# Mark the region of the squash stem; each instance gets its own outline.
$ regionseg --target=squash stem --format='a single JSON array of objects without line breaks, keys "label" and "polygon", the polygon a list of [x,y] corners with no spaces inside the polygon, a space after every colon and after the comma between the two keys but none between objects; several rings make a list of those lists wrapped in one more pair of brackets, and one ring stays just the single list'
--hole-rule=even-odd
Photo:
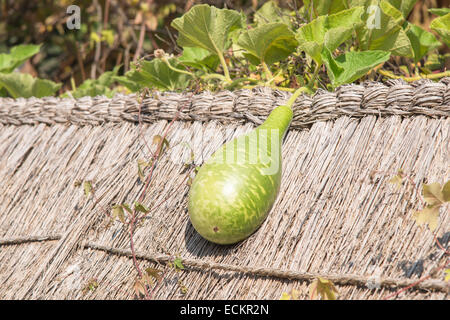
[{"label": "squash stem", "polygon": [[188,75],[192,77],[194,77],[194,74],[188,71],[176,68],[177,67],[172,66],[166,57],[161,58],[161,59],[169,68],[170,69],[176,72]]},{"label": "squash stem", "polygon": [[287,103],[286,102],[286,106],[292,109],[292,107],[296,100],[302,93],[310,91],[309,90],[309,88],[305,87],[300,87],[295,91],[289,99]]},{"label": "squash stem", "polygon": [[232,81],[230,77],[229,71],[224,57],[221,51],[216,52],[218,53],[219,59],[223,69],[226,82],[231,83]]}]

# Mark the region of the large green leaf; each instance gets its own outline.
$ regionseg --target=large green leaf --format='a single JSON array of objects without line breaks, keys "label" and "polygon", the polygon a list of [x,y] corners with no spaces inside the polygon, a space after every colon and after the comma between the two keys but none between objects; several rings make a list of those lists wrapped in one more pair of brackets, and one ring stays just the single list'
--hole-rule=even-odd
[{"label": "large green leaf", "polygon": [[408,36],[412,46],[414,53],[414,58],[415,64],[424,56],[430,51],[440,46],[441,44],[432,33],[429,32],[416,25],[408,23],[408,28],[406,32]]},{"label": "large green leaf", "polygon": [[404,21],[401,12],[384,0],[380,2],[376,1],[369,2],[369,3],[375,11],[367,10],[364,16],[365,23],[357,30],[360,49],[364,51],[369,50],[376,50],[389,51],[393,54],[408,57],[413,57],[414,53],[408,37],[400,24]]},{"label": "large green leaf", "polygon": [[200,48],[194,47],[184,47],[182,55],[178,59],[182,64],[198,69],[209,71],[215,71],[219,64],[219,60],[217,55],[211,54],[208,50]]},{"label": "large green leaf", "polygon": [[297,47],[298,43],[293,32],[283,23],[269,23],[246,31],[240,35],[237,45],[246,50],[244,54],[253,64],[257,65],[261,63],[265,63],[269,65],[284,59],[294,52]]},{"label": "large green leaf", "polygon": [[266,25],[264,24],[278,22],[284,23],[290,27],[288,28],[292,28],[292,24],[290,18],[288,10],[280,8],[274,1],[267,1],[264,5],[255,12],[254,17],[254,21],[257,26]]},{"label": "large green leaf", "polygon": [[215,7],[204,4],[205,5],[197,5],[193,7],[185,14],[181,17],[173,20],[171,26],[178,30],[179,34],[177,42],[181,47],[197,47],[205,49],[214,54],[221,55],[231,44],[229,37],[229,33],[237,28],[242,27],[244,20],[244,16],[233,10],[223,9],[219,9]]},{"label": "large green leaf", "polygon": [[308,24],[301,27],[296,34],[296,38],[299,43],[299,48],[304,51],[316,61],[316,63],[321,64],[322,60],[321,53],[324,46],[333,51],[342,43],[351,38],[353,30],[362,24],[361,16],[364,11],[364,7],[361,6],[350,9],[341,11],[338,13],[327,16],[320,16]]},{"label": "large green leaf", "polygon": [[[385,2],[388,2],[391,6],[395,8],[399,11],[405,20],[413,8],[417,0],[385,0]],[[381,4],[381,0],[345,0],[344,2],[346,8],[351,8],[357,6],[363,6],[367,9],[370,6],[384,6]],[[340,1],[335,1],[338,2]]]},{"label": "large green leaf", "polygon": [[[177,72],[171,69],[160,59],[155,59],[153,60],[140,62],[140,66],[138,70],[134,65],[131,71],[127,72],[126,77],[128,81],[118,81],[134,92],[136,88],[153,87],[162,90],[167,90],[174,91],[178,89],[184,90],[189,83],[189,76],[185,74]],[[182,66],[177,64],[174,58],[168,60],[171,65],[177,68],[182,68]]]},{"label": "large green leaf", "polygon": [[327,71],[333,86],[336,87],[343,84],[350,83],[360,78],[377,65],[388,60],[390,56],[390,53],[385,51],[376,51],[348,52],[337,57],[338,58],[333,58],[331,52],[326,48],[323,49],[322,54],[323,61],[327,68]]},{"label": "large green leaf", "polygon": [[450,13],[447,14],[438,18],[434,19],[430,25],[430,28],[439,34],[442,39],[446,44],[448,46],[450,46]]},{"label": "large green leaf", "polygon": [[55,83],[49,80],[34,78],[29,74],[14,72],[9,74],[0,73],[0,86],[3,86],[13,98],[23,97],[28,98],[33,96],[39,98],[47,96],[52,96],[58,91],[62,84]]},{"label": "large green leaf", "polygon": [[0,72],[4,73],[8,73],[12,72],[15,68],[19,66],[28,59],[39,52],[41,45],[17,45],[19,46],[12,47],[9,54],[0,54]]}]

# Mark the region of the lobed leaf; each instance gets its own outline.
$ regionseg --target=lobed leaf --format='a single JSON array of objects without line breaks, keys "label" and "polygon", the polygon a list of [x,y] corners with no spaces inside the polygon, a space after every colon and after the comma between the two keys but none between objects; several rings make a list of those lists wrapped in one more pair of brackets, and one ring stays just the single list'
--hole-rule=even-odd
[{"label": "lobed leaf", "polygon": [[428,206],[423,209],[419,211],[417,211],[413,214],[413,218],[419,226],[420,226],[424,224],[428,224],[429,230],[433,231],[437,228],[439,217],[439,207],[438,205],[436,206]]},{"label": "lobed leaf", "polygon": [[367,9],[362,19],[367,22],[357,29],[358,40],[361,50],[379,50],[388,51],[395,55],[409,57],[413,57],[414,53],[409,39],[401,25],[403,23],[404,19],[400,11],[393,6],[388,1],[382,0],[384,1],[369,1],[365,4],[374,5],[375,12]]},{"label": "lobed leaf", "polygon": [[14,98],[22,97],[27,98],[32,97],[41,98],[47,96],[52,96],[61,88],[61,84],[56,83],[49,80],[34,78],[29,74],[15,72],[7,74],[0,72],[0,87],[4,87],[9,94]]},{"label": "lobed leaf", "polygon": [[347,83],[353,82],[363,76],[374,67],[388,60],[390,56],[389,52],[378,50],[356,52],[352,51],[341,55],[335,59],[332,57],[331,53],[328,49],[324,48],[322,55],[323,60],[327,68],[327,71],[333,86],[334,87]]},{"label": "lobed leaf", "polygon": [[362,6],[361,6],[350,9],[341,11],[335,14],[327,16],[320,16],[308,24],[301,27],[296,34],[296,39],[298,40],[300,49],[304,51],[316,61],[319,66],[322,62],[321,52],[324,47],[328,48],[328,50],[332,52],[342,43],[351,38],[353,30],[361,25],[362,23],[361,17],[364,11]]},{"label": "lobed leaf", "polygon": [[449,46],[450,44],[450,13],[435,19],[431,22],[430,27],[433,30],[438,33],[447,46]]},{"label": "lobed leaf", "polygon": [[434,49],[438,48],[441,44],[432,33],[429,32],[416,25],[408,23],[408,28],[406,33],[411,43],[414,54],[414,59],[415,63],[419,62],[427,53]]},{"label": "lobed leaf", "polygon": [[280,8],[273,0],[265,2],[255,13],[254,16],[254,21],[256,26],[260,26],[264,25],[268,23],[273,23],[277,22],[286,24],[290,28],[292,28],[292,24],[290,18],[289,11],[285,9]]},{"label": "lobed leaf", "polygon": [[196,47],[184,47],[182,55],[178,59],[178,61],[187,66],[206,71],[215,71],[219,64],[219,60],[217,55],[211,54],[208,50]]},{"label": "lobed leaf", "polygon": [[5,73],[9,73],[19,66],[24,62],[39,52],[41,45],[19,45],[11,48],[9,54],[4,53],[0,55],[0,72]]},{"label": "lobed leaf", "polygon": [[[136,66],[132,66],[132,69],[125,75],[128,81],[118,81],[131,90],[138,88],[140,89],[148,87],[153,87],[157,89],[174,91],[178,89],[182,90],[188,87],[190,76],[175,71],[171,69],[160,59],[154,59],[151,61],[144,61],[140,62],[140,67],[138,70]],[[172,65],[179,69],[183,69],[183,67],[176,62],[172,57],[169,61]],[[131,82],[134,85],[130,85]]]},{"label": "lobed leaf", "polygon": [[237,45],[246,50],[244,54],[252,64],[257,65],[264,63],[270,65],[286,58],[297,48],[298,43],[293,32],[284,23],[269,23],[246,31],[240,35]]},{"label": "lobed leaf", "polygon": [[179,32],[179,36],[176,42],[183,47],[197,47],[205,49],[214,54],[221,55],[231,44],[229,37],[230,32],[243,26],[246,17],[234,10],[221,9],[205,4],[194,6],[186,13],[181,17],[173,20],[171,26]]}]

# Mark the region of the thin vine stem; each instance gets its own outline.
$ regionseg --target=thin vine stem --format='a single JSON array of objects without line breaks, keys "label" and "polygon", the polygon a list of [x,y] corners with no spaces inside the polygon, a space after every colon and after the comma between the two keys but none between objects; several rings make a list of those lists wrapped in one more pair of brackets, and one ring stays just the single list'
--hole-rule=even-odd
[{"label": "thin vine stem", "polygon": [[412,82],[423,79],[429,79],[433,80],[438,79],[445,77],[450,76],[450,70],[448,70],[444,72],[430,74],[411,77],[398,76],[393,74],[392,72],[382,69],[381,69],[377,71],[377,72],[382,75],[392,79],[402,79],[407,82]]}]

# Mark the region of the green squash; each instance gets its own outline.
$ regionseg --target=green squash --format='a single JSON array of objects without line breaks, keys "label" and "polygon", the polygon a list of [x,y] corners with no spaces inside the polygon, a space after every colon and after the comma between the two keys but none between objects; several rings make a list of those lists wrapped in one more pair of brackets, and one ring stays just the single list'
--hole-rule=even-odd
[{"label": "green squash", "polygon": [[292,109],[287,106],[279,106],[273,110],[264,123],[259,126],[249,133],[236,138],[225,144],[208,159],[199,170],[191,185],[188,203],[189,213],[192,224],[201,236],[208,240],[218,244],[231,244],[245,239],[259,228],[267,216],[277,197],[281,181],[282,164],[281,151],[282,140],[287,131],[293,116]]}]

